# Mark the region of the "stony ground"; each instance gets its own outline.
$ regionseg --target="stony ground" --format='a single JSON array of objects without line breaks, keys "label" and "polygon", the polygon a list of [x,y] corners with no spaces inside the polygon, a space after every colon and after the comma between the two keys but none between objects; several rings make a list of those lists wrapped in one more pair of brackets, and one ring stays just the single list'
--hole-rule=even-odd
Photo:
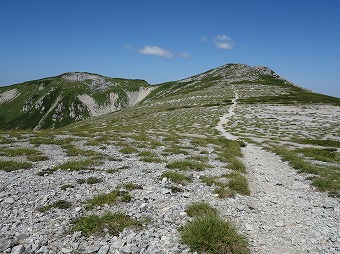
[{"label": "stony ground", "polygon": [[[326,193],[316,192],[304,175],[299,174],[278,156],[265,150],[255,144],[249,144],[243,149],[244,161],[247,167],[250,187],[252,193],[250,197],[242,198],[238,205],[236,216],[237,223],[242,225],[243,232],[248,235],[254,253],[340,253],[340,203],[338,199],[328,197]],[[236,101],[239,94],[235,94],[234,104],[222,118],[217,128],[229,139],[235,139],[240,138],[220,128],[229,122],[231,117],[235,115]],[[271,107],[275,111],[283,110],[282,107]],[[337,114],[326,110],[323,114]],[[269,117],[276,115],[272,113],[265,116]],[[309,125],[304,117],[304,124]],[[291,111],[290,106],[284,110]]]},{"label": "stony ground", "polygon": [[[237,195],[222,200],[213,192],[215,187],[202,183],[200,176],[220,175],[226,172],[225,164],[218,160],[212,145],[193,145],[194,141],[222,134],[230,138],[244,137],[235,124],[245,119],[245,105],[237,104],[237,98],[243,96],[239,91],[228,96],[235,99],[230,107],[186,109],[167,111],[167,119],[159,117],[165,115],[164,111],[148,115],[150,122],[143,127],[148,130],[148,136],[142,136],[143,130],[139,133],[130,133],[129,126],[134,123],[135,129],[141,128],[141,123],[138,118],[132,124],[131,120],[125,124],[123,117],[112,123],[121,125],[121,129],[111,132],[110,122],[104,119],[97,127],[97,133],[86,136],[87,131],[58,133],[58,139],[75,138],[70,142],[88,153],[95,152],[104,155],[103,162],[89,169],[77,170],[57,170],[49,175],[49,169],[75,158],[66,153],[62,145],[50,144],[33,145],[32,140],[40,134],[22,134],[17,137],[8,137],[15,143],[3,142],[2,148],[10,148],[25,147],[37,149],[49,157],[47,161],[34,162],[32,168],[10,172],[0,171],[0,253],[101,253],[190,253],[188,247],[180,243],[179,227],[191,220],[185,212],[185,208],[193,202],[206,201],[216,208],[225,219],[233,222],[241,233],[247,235],[252,253],[340,253],[340,208],[339,199],[328,197],[326,193],[317,192],[303,174],[299,174],[278,156],[265,150],[258,144],[249,143],[243,150],[243,161],[247,167],[251,196]],[[85,236],[79,231],[72,231],[72,219],[91,214],[102,214],[109,211],[125,213],[138,220],[146,220],[141,229],[126,229],[117,236],[108,234]],[[185,184],[174,184],[168,179],[161,176],[169,162],[185,159],[192,160],[193,156],[206,156],[212,167],[199,171],[185,172],[193,180]],[[128,191],[132,197],[131,202],[100,206],[86,210],[86,201],[96,195],[109,192],[117,188]],[[53,208],[42,213],[38,209],[59,200],[68,200],[73,205],[67,209]],[[249,137],[265,139],[269,134],[255,136],[255,131],[263,133],[269,129],[245,121],[243,126],[254,127],[254,132],[248,131]],[[144,162],[138,152],[152,151],[161,162]],[[104,138],[97,144],[87,144],[89,140],[95,141],[99,132],[113,134]],[[91,176],[103,180],[97,184],[80,183],[79,179],[86,179]],[[137,147],[138,151],[123,153],[121,149],[122,144]],[[124,187],[128,182],[142,187],[130,191]],[[335,115],[330,124],[336,123],[339,116],[338,112],[333,110]],[[222,133],[206,132],[208,126],[212,131],[216,127]],[[171,125],[176,135],[172,134],[164,128]],[[272,110],[282,111],[282,107],[272,105]],[[166,152],[169,147],[182,152]],[[222,116],[220,123],[213,119],[217,116]],[[16,156],[15,160],[24,161],[24,157]],[[85,155],[78,155],[77,159],[87,158]],[[179,192],[174,191],[173,186],[180,188]],[[177,120],[180,115],[187,121]],[[1,159],[14,159],[3,155]],[[156,122],[152,117],[163,119]],[[307,127],[303,131],[312,133]],[[153,128],[152,124],[157,125],[158,129]],[[269,113],[263,117],[272,117]],[[307,125],[307,121],[304,117],[303,122]],[[74,187],[61,188],[66,185]],[[337,135],[335,130],[331,135]]]}]

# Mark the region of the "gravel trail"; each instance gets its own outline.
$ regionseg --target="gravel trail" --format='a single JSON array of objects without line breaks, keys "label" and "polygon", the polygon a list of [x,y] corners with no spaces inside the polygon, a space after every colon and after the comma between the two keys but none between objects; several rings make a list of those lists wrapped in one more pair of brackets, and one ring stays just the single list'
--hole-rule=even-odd
[{"label": "gravel trail", "polygon": [[[299,174],[278,156],[259,147],[249,143],[243,150],[244,158],[243,160],[248,170],[248,179],[251,192],[250,197],[241,198],[239,207],[241,211],[237,214],[235,221],[241,226],[241,230],[248,236],[252,252],[257,254],[262,253],[289,253],[293,254],[310,253],[340,253],[340,205],[339,200],[328,197],[326,193],[320,193],[313,189],[306,179],[306,175]],[[235,97],[228,113],[222,116],[217,128],[227,139],[235,139],[237,138],[224,130],[222,126],[228,122],[228,117],[234,116],[234,110],[237,105],[237,93],[235,93]]]},{"label": "gravel trail", "polygon": [[251,213],[244,214],[243,220],[254,253],[340,253],[340,208],[339,201],[333,198],[328,197],[326,193],[315,192],[309,184],[304,175],[299,174],[286,163],[281,161],[280,157],[253,145],[249,145],[243,150],[244,156],[244,161],[247,167],[250,187],[252,193],[248,203],[252,209]]},{"label": "gravel trail", "polygon": [[228,139],[232,140],[236,140],[236,137],[230,133],[226,131],[223,127],[223,125],[227,124],[229,122],[229,118],[233,116],[235,114],[234,111],[237,104],[237,100],[239,99],[238,93],[234,92],[234,96],[235,96],[232,100],[232,104],[229,108],[229,111],[224,115],[220,117],[220,121],[218,123],[216,127],[217,130],[221,132],[223,136],[224,136]]}]

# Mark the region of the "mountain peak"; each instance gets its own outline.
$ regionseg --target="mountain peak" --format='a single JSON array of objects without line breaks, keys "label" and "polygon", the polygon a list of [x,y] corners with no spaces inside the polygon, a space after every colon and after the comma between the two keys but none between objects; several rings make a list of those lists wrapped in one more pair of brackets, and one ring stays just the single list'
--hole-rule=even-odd
[{"label": "mountain peak", "polygon": [[97,74],[93,74],[85,72],[69,72],[61,75],[62,78],[67,81],[76,82],[78,81],[81,82],[88,80],[97,81],[102,81],[106,79],[102,76]]}]

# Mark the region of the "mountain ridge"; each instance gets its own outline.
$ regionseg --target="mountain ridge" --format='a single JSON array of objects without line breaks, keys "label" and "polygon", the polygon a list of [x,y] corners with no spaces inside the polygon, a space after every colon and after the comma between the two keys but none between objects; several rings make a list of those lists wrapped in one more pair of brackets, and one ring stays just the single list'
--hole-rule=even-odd
[{"label": "mountain ridge", "polygon": [[56,76],[35,80],[0,88],[0,117],[2,129],[41,129],[61,127],[70,123],[91,117],[119,110],[122,108],[133,106],[140,101],[153,89],[146,81],[137,79],[133,80],[117,78],[110,78],[95,74],[82,72],[69,72]]},{"label": "mountain ridge", "polygon": [[[310,100],[314,102],[332,103],[340,106],[340,99],[331,96],[321,95],[300,87],[290,82],[267,67],[261,66],[251,66],[244,64],[227,64],[184,79],[153,85],[148,84],[145,80],[137,79],[110,78],[102,75],[86,72],[68,72],[55,76],[35,80],[0,88],[0,129],[32,129],[36,130],[62,127],[71,123],[120,110],[140,104],[161,100],[168,97],[187,94],[223,84],[244,86],[247,90],[247,84],[257,85],[254,91],[254,98],[242,98],[243,102],[250,103],[265,99],[271,103],[287,101],[299,103]],[[269,98],[260,90],[272,89],[271,86],[278,89]],[[264,97],[259,97],[257,93],[262,93]]]}]

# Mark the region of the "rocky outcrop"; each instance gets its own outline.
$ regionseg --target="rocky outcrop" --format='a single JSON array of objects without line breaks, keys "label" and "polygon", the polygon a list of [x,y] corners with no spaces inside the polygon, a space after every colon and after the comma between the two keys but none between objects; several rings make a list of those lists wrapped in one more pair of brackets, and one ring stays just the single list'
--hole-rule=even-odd
[{"label": "rocky outcrop", "polygon": [[0,94],[0,104],[1,104],[12,101],[14,99],[19,95],[19,93],[16,88],[8,90],[7,90],[1,93]]},{"label": "rocky outcrop", "polygon": [[[0,128],[5,129],[32,129],[36,130],[61,127],[77,121],[113,112],[129,107],[133,107],[143,100],[153,89],[148,83],[142,80],[132,80],[116,78],[110,78],[95,74],[79,72],[71,72],[54,77],[22,83],[11,89],[5,88],[0,88],[0,117],[2,124]],[[11,107],[11,113],[7,110]]]}]

